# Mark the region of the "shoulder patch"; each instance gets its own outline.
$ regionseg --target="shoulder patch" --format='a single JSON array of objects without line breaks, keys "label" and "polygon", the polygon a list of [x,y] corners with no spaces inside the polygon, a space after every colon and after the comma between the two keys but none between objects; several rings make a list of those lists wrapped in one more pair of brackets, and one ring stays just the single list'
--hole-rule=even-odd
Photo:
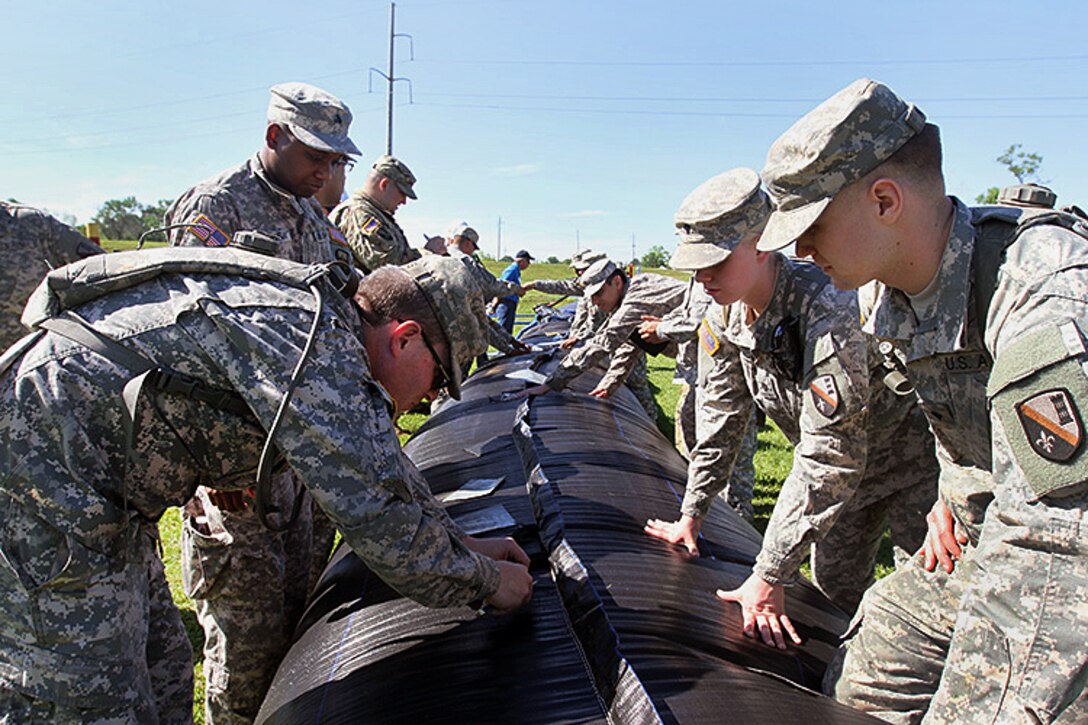
[{"label": "shoulder patch", "polygon": [[334,243],[340,244],[346,246],[348,244],[346,239],[337,227],[333,226],[327,227],[329,236]]},{"label": "shoulder patch", "polygon": [[714,356],[720,348],[720,341],[711,329],[708,319],[704,319],[699,328],[699,337],[700,343],[705,352],[710,356]]},{"label": "shoulder patch", "polygon": [[204,214],[199,214],[191,223],[190,231],[207,246],[226,246],[230,244],[230,237],[223,232]]},{"label": "shoulder patch", "polygon": [[381,221],[374,216],[368,216],[362,226],[363,233],[368,234],[372,234],[378,231],[382,225]]},{"label": "shoulder patch", "polygon": [[816,377],[812,380],[809,387],[809,391],[813,404],[822,415],[828,418],[832,417],[838,410],[840,403],[839,391],[833,375],[827,374]]},{"label": "shoulder patch", "polygon": [[1066,461],[1074,456],[1082,444],[1084,435],[1079,413],[1069,392],[1063,388],[1044,391],[1017,403],[1015,409],[1024,432],[1033,451],[1047,460],[1058,462]]}]

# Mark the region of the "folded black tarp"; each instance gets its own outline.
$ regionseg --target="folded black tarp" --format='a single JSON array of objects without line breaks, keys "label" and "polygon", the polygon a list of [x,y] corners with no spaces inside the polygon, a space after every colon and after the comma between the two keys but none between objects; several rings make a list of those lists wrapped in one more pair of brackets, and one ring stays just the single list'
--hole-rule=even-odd
[{"label": "folded black tarp", "polygon": [[[873,722],[867,717],[814,693],[846,620],[820,593],[805,583],[789,589],[787,607],[805,643],[782,654],[741,636],[739,608],[716,600],[714,589],[736,587],[747,577],[760,544],[759,534],[726,507],[716,504],[703,526],[702,556],[695,559],[641,531],[647,517],[675,517],[685,481],[685,462],[649,421],[626,387],[607,401],[585,396],[603,371],[584,375],[570,392],[521,401],[506,398],[527,385],[506,375],[527,369],[548,372],[558,361],[552,352],[502,359],[481,369],[465,383],[462,400],[443,404],[405,447],[437,494],[453,491],[472,479],[504,478],[492,494],[449,506],[459,522],[501,506],[514,524],[482,535],[513,535],[533,559],[534,599],[523,611],[509,615],[482,614],[471,609],[429,610],[399,596],[373,575],[345,546],[334,556],[262,707],[258,723],[434,722],[453,723],[694,723]],[[557,320],[534,327],[523,339],[549,345],[565,331],[565,322]]]}]

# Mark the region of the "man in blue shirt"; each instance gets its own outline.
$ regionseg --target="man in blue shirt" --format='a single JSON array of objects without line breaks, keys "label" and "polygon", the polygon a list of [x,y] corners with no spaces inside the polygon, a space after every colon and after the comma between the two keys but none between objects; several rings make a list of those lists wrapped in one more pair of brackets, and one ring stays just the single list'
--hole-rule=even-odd
[{"label": "man in blue shirt", "polygon": [[[499,298],[495,310],[499,323],[506,331],[512,334],[519,300],[517,295]],[[508,266],[500,275],[500,280],[509,281],[521,285],[521,271],[527,268],[534,259],[527,250],[519,250],[515,256],[515,261]]]}]

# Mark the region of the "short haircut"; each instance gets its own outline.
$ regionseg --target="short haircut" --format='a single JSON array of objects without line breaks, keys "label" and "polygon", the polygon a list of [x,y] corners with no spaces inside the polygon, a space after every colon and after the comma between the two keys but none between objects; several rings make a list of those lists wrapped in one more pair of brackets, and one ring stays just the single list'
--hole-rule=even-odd
[{"label": "short haircut", "polygon": [[362,278],[354,297],[363,318],[369,325],[377,327],[394,320],[413,320],[420,325],[424,334],[432,344],[443,343],[448,344],[444,329],[439,322],[428,298],[408,273],[396,266],[383,266]]},{"label": "short haircut", "polygon": [[867,182],[883,176],[891,176],[904,177],[909,181],[930,185],[939,184],[942,195],[944,191],[944,181],[942,169],[943,158],[939,128],[935,124],[926,123],[923,130],[910,139],[889,158],[863,178]]},{"label": "short haircut", "polygon": [[620,277],[626,286],[628,279],[626,274],[623,269],[617,267],[610,275],[606,281],[606,284],[612,283],[610,282],[617,277]]}]

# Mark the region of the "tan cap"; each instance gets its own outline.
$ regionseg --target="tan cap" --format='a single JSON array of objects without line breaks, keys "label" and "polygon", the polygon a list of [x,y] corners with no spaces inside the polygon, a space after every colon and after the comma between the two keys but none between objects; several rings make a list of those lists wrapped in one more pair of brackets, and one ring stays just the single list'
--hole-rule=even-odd
[{"label": "tan cap", "polygon": [[407,198],[414,199],[418,198],[413,189],[416,178],[407,165],[395,157],[388,155],[383,155],[374,162],[372,169],[381,175],[390,179]]},{"label": "tan cap", "polygon": [[426,255],[400,268],[411,276],[426,296],[436,317],[446,336],[449,358],[447,362],[450,380],[448,391],[455,400],[461,397],[462,368],[467,368],[473,359],[485,352],[488,346],[488,325],[482,295],[468,268],[459,260],[437,255]]},{"label": "tan cap", "polygon": [[451,224],[446,236],[448,242],[456,237],[460,236],[466,238],[478,247],[479,235],[474,228],[470,227],[466,222],[460,221]]},{"label": "tan cap", "polygon": [[697,270],[713,266],[725,260],[740,241],[753,232],[762,229],[772,209],[769,199],[761,187],[759,174],[748,168],[737,168],[711,178],[692,191],[681,204],[674,219],[680,242],[670,261],[670,267],[682,270]]},{"label": "tan cap", "polygon": [[351,111],[340,99],[321,89],[305,83],[291,82],[272,86],[267,116],[268,122],[285,125],[297,139],[308,147],[322,151],[353,155],[359,155],[360,151],[347,135],[352,119]]},{"label": "tan cap", "polygon": [[583,293],[586,297],[590,297],[599,291],[618,268],[613,262],[607,259],[601,259],[592,263],[579,277],[577,281],[578,285],[582,287]]},{"label": "tan cap", "polygon": [[577,272],[581,273],[583,271],[594,262],[606,258],[606,254],[588,249],[581,250],[572,255],[570,262],[570,266]]},{"label": "tan cap", "polygon": [[808,113],[776,140],[769,151],[762,175],[776,209],[772,214],[757,246],[761,251],[770,251],[784,247],[797,239],[820,215],[837,193],[879,166],[925,127],[925,116],[920,109],[905,101],[882,83],[862,78],[843,89]]}]

